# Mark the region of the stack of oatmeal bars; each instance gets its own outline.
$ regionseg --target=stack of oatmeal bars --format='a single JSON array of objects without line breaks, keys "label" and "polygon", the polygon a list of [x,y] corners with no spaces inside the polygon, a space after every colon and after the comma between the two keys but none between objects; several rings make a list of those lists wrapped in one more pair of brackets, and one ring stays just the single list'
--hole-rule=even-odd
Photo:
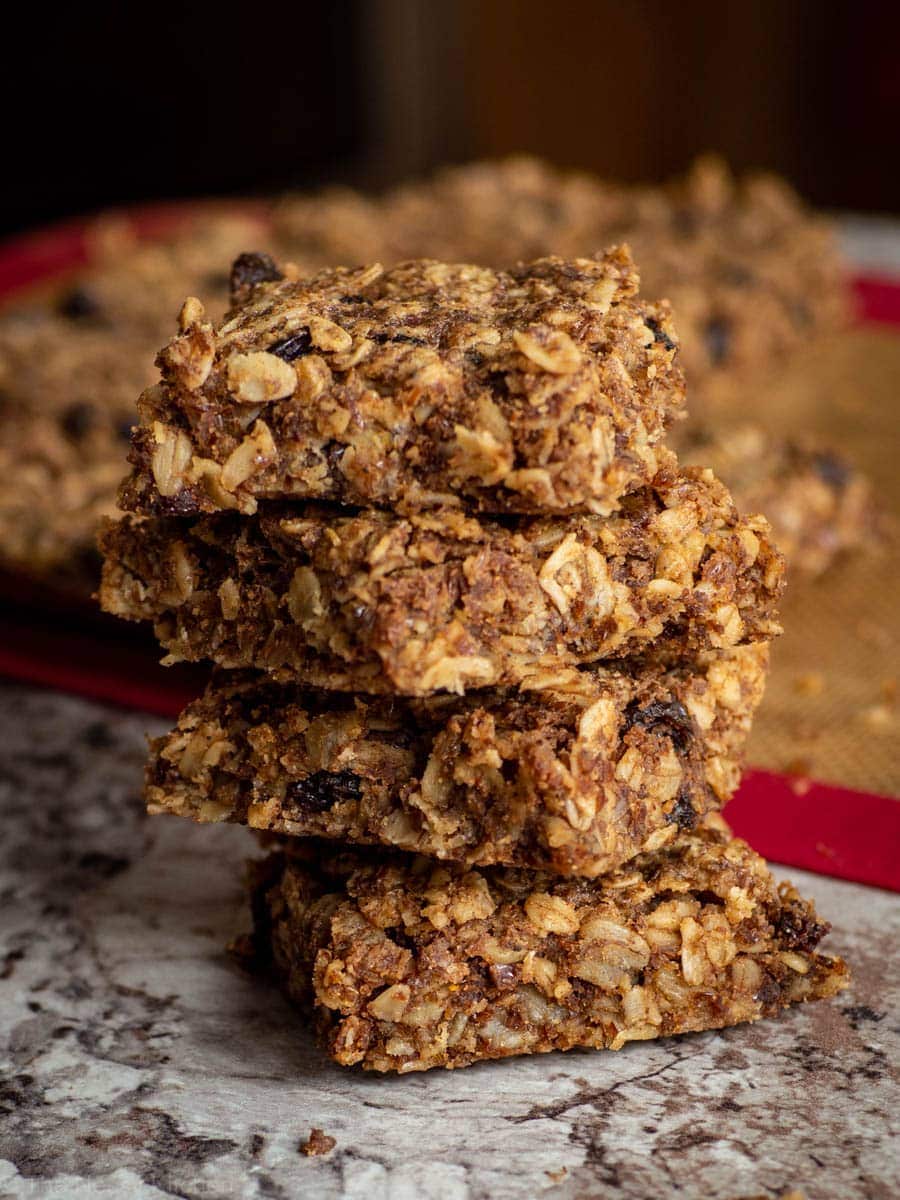
[{"label": "stack of oatmeal bars", "polygon": [[844,963],[814,952],[828,926],[716,816],[738,783],[740,756],[763,685],[784,569],[764,518],[739,516],[726,489],[704,468],[682,468],[664,440],[685,399],[669,306],[639,299],[637,273],[624,248],[589,259],[544,258],[506,271],[428,261],[323,271],[309,279],[261,254],[241,256],[232,270],[232,311],[214,328],[195,299],[183,305],[179,334],[160,355],[161,383],[144,391],[121,503],[128,515],[102,532],[104,608],[132,620],[151,620],[170,661],[210,659],[217,667],[207,690],[152,747],[147,776],[148,808],[205,822],[234,821],[276,836],[277,850],[254,869],[255,943],[340,1064],[401,1072],[574,1046],[621,1047],[625,1042],[755,1019],[793,1002],[831,995],[846,984]]}]

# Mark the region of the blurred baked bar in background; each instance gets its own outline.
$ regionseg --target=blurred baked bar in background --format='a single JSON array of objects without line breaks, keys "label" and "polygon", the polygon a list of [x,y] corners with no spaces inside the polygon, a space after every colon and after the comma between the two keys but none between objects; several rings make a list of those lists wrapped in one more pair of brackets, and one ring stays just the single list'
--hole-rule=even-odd
[{"label": "blurred baked bar in background", "polygon": [[188,292],[202,297],[217,317],[227,308],[230,261],[248,245],[265,243],[265,224],[243,213],[211,211],[199,213],[169,237],[143,241],[125,220],[98,219],[90,234],[91,264],[44,294],[31,294],[0,313],[0,566],[44,580],[54,591],[90,594],[99,579],[99,557],[94,544],[99,519],[115,510],[115,491],[126,470],[126,456],[138,395],[157,376],[153,358],[174,331],[174,317]]},{"label": "blurred baked bar in background", "polygon": [[663,188],[625,187],[521,158],[448,169],[375,198],[343,188],[277,202],[271,220],[213,210],[197,212],[177,234],[143,242],[123,222],[98,221],[92,264],[48,293],[16,301],[0,315],[0,568],[37,579],[50,589],[90,595],[98,580],[95,528],[115,507],[115,487],[125,472],[128,435],[139,393],[153,381],[155,352],[174,331],[173,316],[187,295],[198,295],[215,321],[226,308],[229,266],[238,253],[273,248],[305,274],[333,265],[380,261],[385,264],[417,254],[501,264],[544,253],[590,254],[618,239],[630,240],[642,276],[644,296],[671,298],[688,380],[690,416],[713,415],[727,447],[716,467],[744,513],[763,508],[799,570],[821,572],[837,553],[871,541],[871,510],[864,481],[851,465],[841,469],[841,483],[814,485],[790,454],[761,452],[759,443],[728,431],[727,422],[772,372],[787,369],[802,345],[825,341],[846,316],[840,258],[829,225],[809,213],[786,186],[769,176],[737,181],[715,160],[701,160],[684,179]]},{"label": "blurred baked bar in background", "polygon": [[699,159],[685,177],[663,187],[633,187],[558,169],[529,158],[516,158],[445,169],[431,179],[400,186],[379,199],[367,201],[346,192],[332,193],[325,207],[318,197],[287,198],[275,210],[275,232],[283,254],[303,261],[323,254],[340,263],[356,243],[360,261],[394,262],[418,256],[502,266],[548,254],[575,257],[592,254],[616,243],[629,243],[640,270],[643,295],[672,301],[692,406],[728,399],[735,381],[778,367],[795,348],[839,328],[847,316],[843,268],[831,224],[810,212],[784,181],[762,173],[737,180],[718,158]]},{"label": "blurred baked bar in background", "polygon": [[775,435],[758,425],[729,423],[706,427],[693,423],[678,444],[681,461],[707,466],[727,481],[741,512],[766,514],[777,534],[777,543],[793,570],[811,576],[820,575],[840,554],[868,546],[873,547],[881,540],[884,522],[869,479],[843,456],[808,438],[789,439]]}]

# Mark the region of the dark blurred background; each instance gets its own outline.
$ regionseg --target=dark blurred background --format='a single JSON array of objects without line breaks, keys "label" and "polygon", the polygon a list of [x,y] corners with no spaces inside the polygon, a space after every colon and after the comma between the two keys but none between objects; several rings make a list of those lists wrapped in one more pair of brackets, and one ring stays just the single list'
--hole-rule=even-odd
[{"label": "dark blurred background", "polygon": [[100,206],[184,195],[251,194],[337,181],[379,186],[421,173],[439,163],[523,151],[623,179],[654,181],[677,172],[698,152],[718,150],[735,166],[777,169],[820,207],[900,212],[900,4],[858,0],[756,0],[751,4],[703,0],[332,0],[291,6],[93,5],[18,10],[15,37],[7,30],[2,78],[6,172],[0,203],[0,231],[8,232]]}]

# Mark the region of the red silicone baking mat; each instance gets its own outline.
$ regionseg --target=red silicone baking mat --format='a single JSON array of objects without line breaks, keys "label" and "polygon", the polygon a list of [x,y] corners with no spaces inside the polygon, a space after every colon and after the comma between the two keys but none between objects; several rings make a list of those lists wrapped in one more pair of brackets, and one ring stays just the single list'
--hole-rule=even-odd
[{"label": "red silicone baking mat", "polygon": [[[780,769],[750,769],[726,813],[735,830],[773,861],[871,885],[900,891],[900,804],[882,791],[900,795],[900,765],[893,769],[890,758],[897,739],[881,737],[878,780],[887,779],[891,786],[842,786],[856,775],[864,782],[873,776],[864,769],[875,731],[860,725],[858,737],[848,723],[855,714],[830,712],[816,723],[816,701],[792,699],[788,652],[781,667],[776,647],[776,672],[750,748],[755,760]],[[149,638],[51,599],[43,606],[39,590],[26,595],[24,589],[1,612],[0,675],[172,718],[202,688],[205,672],[201,667],[164,669],[158,665],[158,650]],[[25,287],[48,281],[87,262],[92,221],[75,221],[0,245],[0,301]],[[900,326],[900,283],[868,275],[853,282],[858,308],[868,330],[880,325],[890,330],[893,353],[900,344],[890,326]],[[795,618],[800,633],[837,599],[836,632],[828,631],[824,640],[845,639],[852,664],[853,630],[846,631],[841,604],[841,580],[802,593],[807,610]],[[197,212],[196,205],[167,205],[138,210],[127,217],[143,237],[164,234]],[[821,658],[815,639],[811,648],[795,638],[794,657],[814,675]],[[807,754],[793,753],[803,742],[804,721],[820,729]],[[850,586],[864,591],[871,577],[864,567]],[[845,763],[832,752],[843,734]],[[841,678],[855,672],[840,659],[836,665]],[[854,351],[850,351],[870,361],[868,348]],[[827,361],[820,367],[829,378],[834,372]],[[841,783],[821,783],[818,773]],[[792,635],[790,628],[784,642],[790,652]]]}]

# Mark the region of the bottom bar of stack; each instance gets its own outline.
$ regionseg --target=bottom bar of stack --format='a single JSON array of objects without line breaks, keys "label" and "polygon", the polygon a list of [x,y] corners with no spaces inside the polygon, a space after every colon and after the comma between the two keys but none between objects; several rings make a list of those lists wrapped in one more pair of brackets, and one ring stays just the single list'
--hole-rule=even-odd
[{"label": "bottom bar of stack", "polygon": [[814,952],[828,928],[789,884],[776,884],[764,860],[727,830],[720,818],[712,818],[661,851],[639,857],[600,879],[568,878],[509,868],[472,869],[397,853],[356,851],[292,839],[254,869],[255,952],[274,969],[289,997],[313,1015],[322,1043],[334,1061],[373,1070],[406,1072],[575,1047],[619,1048],[627,1042],[726,1026],[767,1016],[792,1003],[832,996],[848,984],[846,964]]}]

